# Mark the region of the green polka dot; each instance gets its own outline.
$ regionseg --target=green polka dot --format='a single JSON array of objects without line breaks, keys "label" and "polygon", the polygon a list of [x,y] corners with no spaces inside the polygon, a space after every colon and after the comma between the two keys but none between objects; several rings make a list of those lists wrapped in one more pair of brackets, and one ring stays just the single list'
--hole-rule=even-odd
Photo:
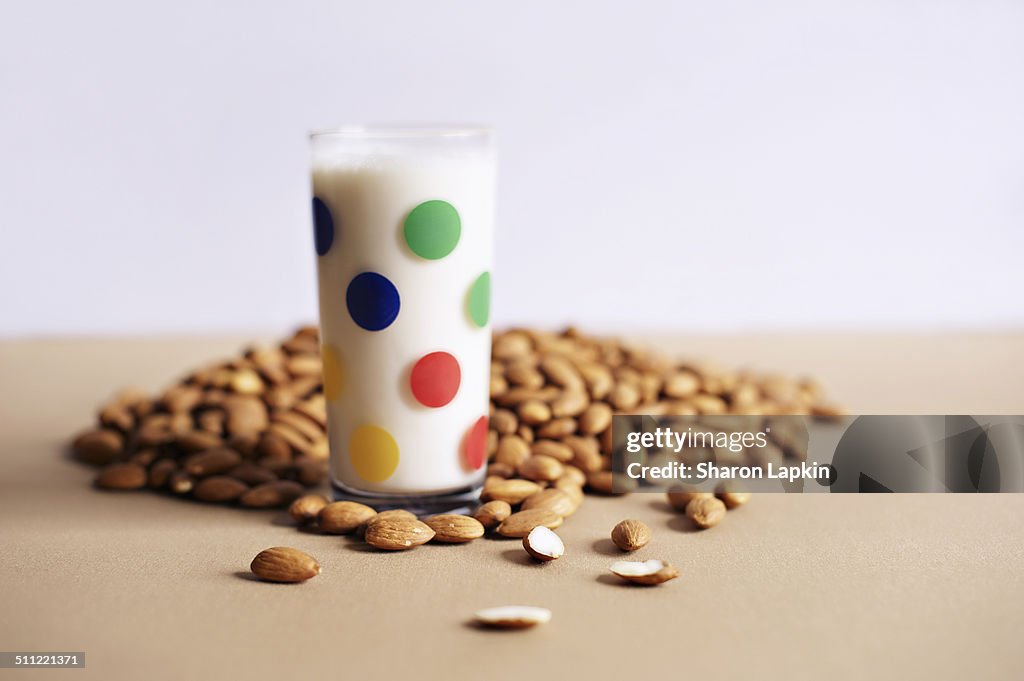
[{"label": "green polka dot", "polygon": [[467,299],[467,310],[470,318],[477,327],[485,327],[489,319],[490,295],[490,277],[489,272],[484,272],[478,277],[470,287]]},{"label": "green polka dot", "polygon": [[459,242],[461,231],[461,221],[458,213],[452,205],[443,200],[432,200],[421,203],[412,210],[406,218],[404,224],[404,236],[407,244],[416,255],[426,259],[435,260],[443,258],[451,253]]}]

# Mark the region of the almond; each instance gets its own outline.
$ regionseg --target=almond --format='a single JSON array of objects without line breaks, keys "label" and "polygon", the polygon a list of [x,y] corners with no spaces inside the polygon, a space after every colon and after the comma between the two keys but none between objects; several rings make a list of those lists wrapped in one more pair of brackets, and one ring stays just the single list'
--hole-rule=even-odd
[{"label": "almond", "polygon": [[486,530],[490,530],[494,528],[511,515],[511,506],[505,501],[496,500],[487,502],[478,508],[474,516]]},{"label": "almond", "polygon": [[693,499],[700,498],[709,498],[715,495],[705,492],[700,492],[678,489],[674,489],[667,492],[667,498],[670,505],[678,511],[685,512],[687,506]]},{"label": "almond", "polygon": [[147,481],[147,470],[142,466],[135,463],[115,463],[109,465],[98,474],[94,482],[98,488],[109,490],[132,490],[139,489],[145,486]]},{"label": "almond", "polygon": [[177,465],[175,461],[171,459],[159,459],[150,466],[147,476],[147,486],[153,489],[161,489],[166,486],[172,473],[177,470]]},{"label": "almond", "polygon": [[428,518],[422,521],[434,531],[434,540],[445,543],[464,543],[482,537],[486,531],[483,524],[473,517],[456,514],[440,514]]},{"label": "almond", "polygon": [[332,534],[347,534],[353,532],[378,514],[373,508],[360,503],[349,501],[337,501],[326,505],[320,510],[317,519],[318,525],[321,531]]},{"label": "almond", "polygon": [[241,481],[232,477],[216,475],[200,480],[196,485],[193,491],[193,496],[202,501],[218,503],[235,500],[249,489],[248,485]]},{"label": "almond", "polygon": [[568,463],[573,460],[574,455],[573,451],[568,445],[549,439],[539,439],[530,446],[530,453],[534,455],[544,455],[554,459],[564,464]]},{"label": "almond", "polygon": [[618,561],[610,567],[612,573],[629,582],[647,586],[657,585],[680,576],[677,569],[659,560],[649,560],[644,562],[628,561]]},{"label": "almond", "polygon": [[531,451],[531,447],[524,439],[517,435],[505,435],[499,441],[497,451],[494,458],[494,462],[504,464],[517,469],[530,455]]},{"label": "almond", "polygon": [[241,455],[231,449],[219,447],[190,455],[184,462],[183,468],[186,472],[195,477],[204,477],[223,473],[233,468],[242,462]]},{"label": "almond", "polygon": [[365,539],[368,544],[382,550],[406,550],[423,544],[431,540],[435,535],[435,531],[423,522],[399,518],[392,518],[372,521],[366,526]]},{"label": "almond", "polygon": [[615,526],[611,533],[611,538],[614,544],[623,551],[633,551],[641,548],[645,546],[650,542],[651,534],[649,527],[644,523],[638,520],[632,519],[628,519],[622,521]]},{"label": "almond", "polygon": [[564,544],[561,539],[554,531],[543,526],[536,526],[523,539],[523,546],[527,553],[537,560],[547,562],[560,558],[565,552]]},{"label": "almond", "polygon": [[550,621],[551,617],[551,611],[544,608],[528,606],[503,606],[478,611],[474,617],[477,624],[487,627],[505,629],[526,629]]},{"label": "almond", "polygon": [[540,508],[521,511],[512,514],[498,526],[497,530],[502,536],[520,538],[527,536],[532,529],[539,526],[543,526],[549,529],[555,529],[562,525],[563,517],[549,510]]},{"label": "almond", "polygon": [[531,455],[520,465],[518,470],[520,475],[529,480],[538,481],[553,481],[560,477],[564,471],[562,464],[556,459],[546,455]]},{"label": "almond", "polygon": [[322,495],[316,494],[308,494],[300,497],[293,501],[288,510],[290,516],[300,524],[312,522],[317,519],[318,515],[329,503],[327,498]]},{"label": "almond", "polygon": [[611,471],[594,471],[587,474],[587,487],[592,491],[603,494],[613,494],[613,475]]},{"label": "almond", "polygon": [[122,455],[124,446],[124,437],[117,431],[110,429],[99,429],[84,433],[78,436],[72,444],[72,448],[77,458],[82,461],[94,465],[103,465],[113,462]]},{"label": "almond", "polygon": [[518,414],[520,421],[528,425],[539,425],[545,423],[551,419],[552,415],[551,411],[547,404],[537,399],[530,399],[520,404],[518,408]]},{"label": "almond", "polygon": [[496,500],[503,501],[511,505],[516,505],[542,488],[534,482],[518,479],[494,479],[486,482],[482,494],[483,498],[488,501]]},{"label": "almond", "polygon": [[521,510],[527,510],[536,508],[549,510],[560,516],[566,517],[573,514],[578,508],[579,503],[565,491],[555,488],[550,488],[539,491],[522,502]]},{"label": "almond", "polygon": [[589,405],[579,418],[579,431],[585,435],[595,435],[605,430],[611,425],[612,419],[612,409],[608,404],[601,402],[596,402]]},{"label": "almond", "polygon": [[279,507],[289,504],[303,493],[303,487],[294,481],[279,480],[262,484],[248,490],[238,499],[243,506],[253,508],[272,508]]},{"label": "almond", "polygon": [[321,568],[318,562],[311,556],[297,549],[286,547],[273,547],[261,551],[253,560],[250,565],[251,571],[261,579],[267,581],[283,583],[295,583],[305,581],[321,573]]},{"label": "almond", "polygon": [[708,496],[696,498],[690,501],[686,507],[686,515],[699,527],[703,529],[708,529],[716,525],[724,518],[726,511],[726,505],[720,500],[711,495]]},{"label": "almond", "polygon": [[726,491],[718,493],[717,497],[725,504],[727,509],[731,510],[743,505],[749,501],[751,494],[746,492],[741,492]]}]

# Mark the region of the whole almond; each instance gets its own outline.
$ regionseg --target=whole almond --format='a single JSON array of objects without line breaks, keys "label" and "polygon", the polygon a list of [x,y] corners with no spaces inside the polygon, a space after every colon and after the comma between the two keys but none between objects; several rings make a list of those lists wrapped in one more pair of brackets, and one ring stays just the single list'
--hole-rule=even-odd
[{"label": "whole almond", "polygon": [[77,458],[82,461],[94,465],[104,465],[112,462],[122,455],[124,446],[124,437],[117,431],[110,429],[99,429],[84,433],[78,436],[72,444],[72,448]]},{"label": "whole almond", "polygon": [[718,493],[718,498],[722,500],[729,511],[745,504],[749,501],[751,494],[746,492],[741,492],[726,491]]},{"label": "whole almond", "polygon": [[502,536],[520,538],[525,537],[535,527],[542,526],[552,529],[558,528],[563,523],[563,517],[547,509],[538,508],[521,511],[512,514],[498,526],[497,530]]},{"label": "whole almond", "polygon": [[487,468],[487,476],[490,477],[509,478],[515,476],[516,472],[516,468],[503,463],[491,462]]},{"label": "whole almond", "polygon": [[494,462],[508,465],[514,468],[518,468],[530,455],[531,451],[531,447],[524,439],[517,435],[505,435],[499,441],[497,451],[494,458]]},{"label": "whole almond", "polygon": [[611,471],[594,471],[587,474],[587,487],[593,491],[602,494],[613,494],[613,476]]},{"label": "whole almond", "polygon": [[596,402],[588,406],[578,419],[580,432],[586,435],[594,435],[604,431],[611,425],[612,419],[612,409],[608,404],[601,402]]},{"label": "whole almond", "polygon": [[147,475],[147,487],[154,489],[161,489],[166,486],[171,475],[177,469],[177,465],[174,460],[165,458],[155,461],[149,468]]},{"label": "whole almond", "polygon": [[648,526],[641,521],[633,519],[628,519],[622,521],[615,526],[611,533],[611,538],[614,544],[623,551],[633,551],[641,548],[645,546],[649,543],[651,536],[651,532]]},{"label": "whole almond", "polygon": [[573,460],[574,455],[573,450],[566,444],[550,439],[539,439],[530,446],[531,455],[544,455],[554,459],[564,464],[568,463]]},{"label": "whole almond", "polygon": [[194,487],[193,496],[202,501],[220,503],[235,500],[249,489],[248,485],[234,477],[216,475],[200,480]]},{"label": "whole almond", "polygon": [[435,532],[433,539],[440,542],[449,543],[464,543],[482,537],[486,531],[481,522],[470,516],[455,514],[441,514],[426,518],[423,522]]},{"label": "whole almond", "polygon": [[726,505],[721,501],[713,496],[694,498],[687,504],[686,511],[686,515],[699,527],[703,529],[707,529],[716,525],[724,518],[726,511]]},{"label": "whole almond", "polygon": [[529,457],[519,466],[518,471],[521,476],[529,480],[546,482],[555,480],[562,475],[564,469],[561,463],[556,459],[546,455],[538,455],[536,454]]},{"label": "whole almond", "polygon": [[482,494],[484,499],[489,501],[494,500],[504,501],[512,505],[516,505],[541,489],[539,485],[528,480],[514,479],[495,479],[485,483]]},{"label": "whole almond", "polygon": [[537,399],[530,399],[519,405],[518,412],[519,419],[524,423],[528,425],[539,425],[545,423],[551,419],[552,415],[551,411],[547,404]]},{"label": "whole almond", "polygon": [[563,474],[556,482],[564,480],[578,487],[583,487],[586,483],[586,474],[580,469],[572,465],[565,465]]},{"label": "whole almond", "polygon": [[246,491],[239,499],[241,505],[252,508],[274,508],[287,505],[303,494],[303,489],[301,485],[293,481],[278,480],[280,481],[264,483]]},{"label": "whole almond", "polygon": [[246,461],[227,471],[227,475],[234,477],[251,486],[254,486],[277,480],[277,475],[269,469],[252,462]]},{"label": "whole almond", "polygon": [[551,414],[556,418],[560,418],[578,416],[590,405],[590,398],[584,390],[580,389],[575,390],[567,390],[563,393],[551,403]]},{"label": "whole almond", "polygon": [[321,570],[319,563],[311,556],[297,549],[286,547],[273,547],[261,551],[253,560],[250,565],[251,571],[261,579],[267,581],[283,583],[295,583],[305,581],[319,574]]},{"label": "whole almond", "polygon": [[474,516],[486,530],[490,530],[494,528],[511,515],[511,507],[506,501],[494,500],[486,503],[478,508]]},{"label": "whole almond", "polygon": [[573,514],[577,510],[579,505],[569,493],[556,488],[550,488],[539,491],[522,502],[521,510],[527,510],[537,508],[549,510],[560,516],[566,517]]},{"label": "whole almond", "polygon": [[391,518],[372,521],[366,526],[365,539],[368,544],[382,550],[406,550],[423,544],[431,540],[435,535],[435,531],[423,522],[401,518]]},{"label": "whole almond", "polygon": [[709,498],[715,496],[711,493],[705,492],[699,492],[683,490],[670,490],[667,494],[667,498],[670,505],[678,511],[685,512],[688,504],[694,499],[699,498]]},{"label": "whole almond", "polygon": [[204,477],[223,473],[233,468],[242,462],[241,455],[231,449],[219,447],[194,454],[185,459],[183,467],[186,472],[195,477]]},{"label": "whole almond", "polygon": [[175,441],[175,445],[184,452],[190,454],[207,450],[211,450],[222,446],[223,441],[220,436],[200,430],[191,430],[177,436]]},{"label": "whole almond", "polygon": [[329,503],[327,498],[322,495],[316,494],[308,494],[300,497],[293,501],[288,510],[290,516],[300,524],[308,523],[317,519],[318,515]]},{"label": "whole almond", "polygon": [[132,490],[139,489],[145,486],[147,481],[147,470],[139,464],[126,462],[110,464],[106,467],[96,476],[95,483],[97,487],[107,490]]},{"label": "whole almond", "polygon": [[372,508],[360,503],[349,501],[338,501],[325,505],[319,512],[317,519],[318,526],[321,531],[332,534],[347,534],[353,532],[369,520],[377,516],[377,512]]}]

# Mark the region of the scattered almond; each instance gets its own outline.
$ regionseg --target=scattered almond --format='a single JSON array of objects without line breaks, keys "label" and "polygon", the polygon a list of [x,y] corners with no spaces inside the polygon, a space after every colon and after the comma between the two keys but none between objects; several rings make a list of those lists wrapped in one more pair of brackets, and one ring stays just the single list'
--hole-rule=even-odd
[{"label": "scattered almond", "polygon": [[[365,523],[378,515],[374,509],[361,503],[349,501],[338,501],[324,505],[318,513],[317,521],[320,531],[331,534],[347,534],[356,530]],[[410,514],[411,519],[415,519],[415,515]]]},{"label": "scattered almond", "polygon": [[300,524],[308,523],[317,519],[319,514],[329,503],[328,499],[322,495],[316,494],[308,494],[300,497],[293,501],[288,510],[290,516]]},{"label": "scattered almond", "polygon": [[561,539],[554,531],[543,526],[536,526],[523,539],[523,546],[527,553],[537,560],[545,562],[556,560],[564,554],[565,550],[564,544]]},{"label": "scattered almond", "polygon": [[509,629],[525,629],[540,624],[549,622],[551,618],[551,611],[544,608],[529,606],[503,606],[481,610],[475,613],[474,619],[478,624],[492,628]]},{"label": "scattered almond", "polygon": [[505,501],[496,500],[487,502],[480,506],[477,510],[474,516],[482,525],[487,531],[496,528],[503,521],[511,515],[511,506]]},{"label": "scattered almond", "polygon": [[649,560],[647,561],[618,561],[610,567],[612,573],[629,582],[648,586],[660,584],[680,576],[678,570],[660,560]]},{"label": "scattered almond", "polygon": [[512,514],[498,526],[497,532],[503,536],[518,538],[526,537],[532,529],[538,526],[543,526],[549,529],[555,529],[562,525],[563,517],[549,510],[540,508],[521,511]]},{"label": "scattered almond", "polygon": [[481,522],[470,516],[455,514],[441,514],[426,518],[423,522],[435,532],[433,540],[446,543],[464,543],[482,537],[486,530]]},{"label": "scattered almond", "polygon": [[746,492],[739,492],[725,491],[717,494],[718,498],[724,503],[727,509],[731,510],[743,505],[749,501],[751,494]]},{"label": "scattered almond", "polygon": [[319,563],[311,556],[297,549],[286,547],[273,547],[262,551],[252,560],[250,567],[252,572],[265,581],[285,583],[295,583],[307,580],[319,574],[321,570]]},{"label": "scattered almond", "polygon": [[634,551],[644,547],[649,543],[651,536],[651,532],[648,526],[641,521],[633,519],[628,519],[622,521],[615,526],[611,533],[611,538],[614,544],[623,551]]},{"label": "scattered almond", "polygon": [[705,492],[699,492],[684,490],[672,490],[667,493],[667,498],[670,505],[675,509],[681,512],[685,512],[686,508],[690,501],[697,498],[709,498],[715,495]]},{"label": "scattered almond", "polygon": [[262,484],[248,490],[238,499],[243,506],[254,508],[272,508],[279,507],[289,504],[302,494],[303,488],[299,483],[292,481],[279,480]]},{"label": "scattered almond", "polygon": [[368,544],[382,550],[406,550],[423,544],[431,540],[435,535],[435,531],[423,522],[401,518],[376,519],[366,526],[365,539]]},{"label": "scattered almond", "polygon": [[232,477],[219,475],[215,475],[199,481],[193,491],[193,496],[202,501],[217,503],[232,501],[238,498],[249,489],[248,485]]},{"label": "scattered almond", "polygon": [[722,501],[712,496],[695,498],[686,505],[686,515],[699,527],[703,529],[707,529],[716,525],[724,518],[726,511],[726,506]]}]

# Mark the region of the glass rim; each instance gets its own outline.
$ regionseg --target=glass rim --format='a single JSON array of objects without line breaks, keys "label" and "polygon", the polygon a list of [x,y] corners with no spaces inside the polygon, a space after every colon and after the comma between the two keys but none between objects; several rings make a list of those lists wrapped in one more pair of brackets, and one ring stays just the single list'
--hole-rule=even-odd
[{"label": "glass rim", "polygon": [[344,125],[326,128],[315,129],[309,132],[309,138],[335,137],[356,140],[383,140],[484,137],[494,132],[491,126],[475,124],[428,124],[402,123],[400,124],[366,124]]}]

